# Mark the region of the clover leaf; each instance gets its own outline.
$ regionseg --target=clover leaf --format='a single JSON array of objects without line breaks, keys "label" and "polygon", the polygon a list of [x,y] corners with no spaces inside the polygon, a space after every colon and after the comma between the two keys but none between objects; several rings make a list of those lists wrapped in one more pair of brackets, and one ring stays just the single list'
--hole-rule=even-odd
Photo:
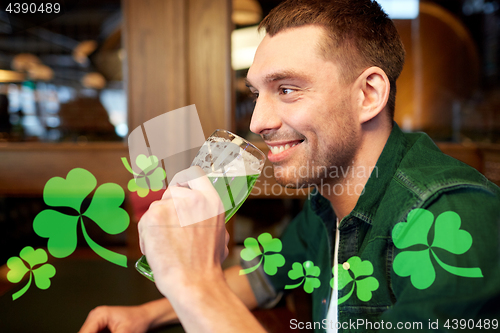
[{"label": "clover leaf", "polygon": [[338,290],[344,289],[349,284],[353,282],[351,289],[348,294],[337,300],[339,305],[344,302],[353,294],[355,288],[358,299],[365,302],[369,301],[372,297],[372,292],[378,289],[379,283],[376,278],[372,277],[373,271],[373,266],[370,261],[367,260],[363,261],[359,256],[353,256],[347,260],[343,265],[335,265],[332,270],[334,277],[330,282],[331,287],[334,288],[335,274],[338,278]]},{"label": "clover leaf", "polygon": [[136,192],[140,197],[144,197],[148,195],[150,189],[155,192],[165,187],[164,181],[166,177],[166,173],[164,169],[160,167],[158,167],[159,161],[155,155],[147,156],[141,154],[136,157],[136,165],[142,170],[139,174],[133,171],[125,157],[122,158],[122,162],[127,170],[134,175],[134,178],[129,181],[128,186],[129,191]]},{"label": "clover leaf", "polygon": [[[278,238],[274,238],[268,233],[264,233],[258,236],[258,243],[255,238],[249,237],[245,239],[244,244],[245,248],[240,253],[241,258],[246,261],[250,261],[259,256],[261,256],[260,261],[254,266],[240,271],[239,274],[241,275],[250,273],[254,271],[264,262],[263,267],[265,273],[269,275],[276,275],[278,267],[284,266],[285,260],[283,256],[279,253],[282,249],[282,243]],[[260,248],[259,243],[262,245],[263,251]]]},{"label": "clover leaf", "polygon": [[312,261],[307,261],[302,264],[296,262],[292,264],[292,269],[288,273],[289,278],[293,280],[297,279],[302,278],[300,282],[296,284],[292,285],[285,285],[285,289],[293,289],[299,287],[304,282],[304,291],[308,293],[312,293],[315,289],[320,287],[321,283],[319,279],[320,271],[319,267],[315,266]]},{"label": "clover leaf", "polygon": [[118,184],[107,183],[100,186],[96,189],[89,206],[85,209],[82,203],[91,193],[97,185],[96,179],[89,171],[79,168],[75,168],[68,173],[66,179],[58,177],[51,178],[44,186],[43,197],[46,204],[53,207],[66,207],[65,213],[52,209],[43,210],[34,219],[33,226],[35,233],[41,237],[48,238],[48,250],[54,257],[61,258],[66,257],[73,253],[77,245],[77,232],[79,223],[84,237],[91,248],[99,255],[105,259],[118,265],[126,267],[126,256],[111,251],[101,246],[91,239],[85,227],[83,216],[95,222],[107,234],[117,234],[125,231],[129,224],[129,217],[127,212],[119,206],[123,203],[125,196],[123,189]]},{"label": "clover leaf", "polygon": [[[436,248],[440,248],[458,256],[468,251],[472,245],[472,236],[466,230],[460,230],[461,222],[460,216],[456,212],[450,211],[444,212],[439,215],[434,222],[434,216],[431,212],[425,209],[414,209],[407,215],[407,222],[402,222],[395,225],[392,231],[392,236],[395,246],[400,249],[405,249],[414,246],[414,250],[409,250],[401,252],[395,257],[393,265],[394,272],[401,277],[405,277],[409,276],[413,286],[418,289],[425,289],[431,286],[435,280],[436,274],[431,258],[431,255],[441,267],[450,273],[459,276],[473,278],[483,277],[481,269],[476,267],[471,268],[451,266],[441,261],[434,250]],[[430,246],[428,242],[428,235],[433,224],[434,223],[434,238]],[[415,249],[416,245],[420,246],[421,250]]]},{"label": "clover leaf", "polygon": [[20,290],[12,295],[13,300],[15,300],[24,294],[29,288],[33,278],[37,287],[44,290],[50,287],[50,278],[54,276],[56,272],[55,268],[50,264],[46,263],[48,258],[46,252],[42,249],[35,250],[30,246],[23,248],[20,252],[20,257],[12,257],[7,260],[7,266],[10,270],[7,274],[7,279],[12,283],[19,283],[25,275],[29,272],[29,279],[27,284]]}]

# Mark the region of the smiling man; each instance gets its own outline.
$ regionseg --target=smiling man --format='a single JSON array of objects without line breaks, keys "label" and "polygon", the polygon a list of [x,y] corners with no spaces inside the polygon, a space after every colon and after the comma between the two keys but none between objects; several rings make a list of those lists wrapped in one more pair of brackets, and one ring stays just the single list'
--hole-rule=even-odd
[{"label": "smiling man", "polygon": [[[223,217],[219,216],[203,222],[206,228],[159,229],[177,222],[169,192],[147,212],[140,222],[141,247],[155,273],[157,287],[167,298],[135,307],[100,307],[90,312],[81,333],[95,332],[107,326],[114,332],[143,332],[149,328],[179,320],[189,332],[256,332],[264,331],[248,310],[258,306],[272,306],[293,284],[294,264],[317,268],[309,270],[319,282],[312,289],[312,322],[308,324],[293,322],[290,328],[311,327],[318,332],[390,330],[399,329],[444,331],[457,328],[459,319],[472,320],[474,326],[498,327],[499,269],[499,224],[500,212],[499,189],[475,170],[441,153],[427,135],[420,133],[404,134],[393,121],[396,81],[403,67],[404,50],[393,23],[375,2],[368,0],[288,0],[279,5],[260,24],[268,32],[258,49],[246,81],[256,100],[250,129],[262,137],[270,149],[268,157],[275,167],[275,177],[279,184],[289,187],[316,187],[303,210],[290,224],[282,237],[285,265],[270,277],[261,268],[247,275],[239,275],[240,266],[221,272],[220,263],[226,253]],[[203,176],[184,189],[185,207],[209,205],[203,191],[214,191]],[[243,269],[254,263],[242,262]]]},{"label": "smiling man", "polygon": [[[341,71],[341,65],[322,53],[322,46],[328,38],[324,27],[316,25],[307,25],[296,28],[289,28],[265,37],[258,49],[247,78],[249,88],[256,95],[256,104],[250,128],[254,133],[260,134],[270,148],[269,160],[276,167],[275,178],[283,186],[300,187],[330,183],[346,186],[349,180],[352,187],[366,183],[369,174],[365,173],[365,177],[359,178],[347,170],[373,169],[391,130],[392,122],[385,109],[390,89],[389,79],[382,69],[372,66],[357,69],[360,74],[354,81],[344,78],[345,71]],[[338,217],[343,217],[354,208],[357,197],[340,198],[345,204],[334,205]],[[335,177],[330,177],[329,167],[344,171]],[[323,195],[331,201],[337,198],[331,190]],[[304,165],[312,167],[305,174],[296,172]],[[268,18],[262,25],[272,24]],[[404,53],[400,44],[400,58]]]}]

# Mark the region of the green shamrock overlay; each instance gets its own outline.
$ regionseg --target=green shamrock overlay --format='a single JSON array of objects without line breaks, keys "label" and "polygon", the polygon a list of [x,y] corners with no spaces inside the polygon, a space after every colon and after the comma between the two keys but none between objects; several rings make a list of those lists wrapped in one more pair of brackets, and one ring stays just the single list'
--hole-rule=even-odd
[{"label": "green shamrock overlay", "polygon": [[[258,236],[258,243],[255,238],[249,237],[245,239],[244,244],[245,248],[240,253],[241,258],[246,261],[250,261],[259,256],[261,256],[259,263],[252,267],[242,270],[240,270],[239,275],[247,274],[255,271],[264,261],[263,268],[265,273],[269,275],[276,275],[278,267],[284,266],[285,260],[281,254],[277,253],[272,254],[269,252],[280,252],[282,249],[282,244],[280,240],[272,237],[270,233],[264,233]],[[262,252],[259,246],[259,242],[262,246],[263,250]]]},{"label": "green shamrock overlay", "polygon": [[51,255],[58,258],[66,257],[73,253],[77,245],[77,228],[79,222],[85,239],[91,248],[99,255],[105,259],[120,266],[127,267],[127,260],[126,256],[111,251],[94,242],[87,233],[83,220],[83,216],[92,220],[105,232],[113,235],[125,231],[129,224],[129,217],[127,212],[119,206],[124,202],[125,195],[123,190],[118,184],[108,183],[103,184],[97,188],[87,209],[82,208],[83,201],[95,188],[97,184],[96,178],[87,170],[76,167],[69,172],[66,179],[59,177],[51,178],[44,187],[43,196],[46,205],[54,207],[68,207],[74,209],[74,214],[68,215],[52,209],[43,210],[34,219],[33,226],[35,233],[41,237],[48,238],[48,249]]},{"label": "green shamrock overlay", "polygon": [[[333,275],[338,274],[338,290],[345,288],[349,283],[353,282],[350,292],[338,300],[338,304],[345,302],[353,293],[356,288],[356,296],[362,301],[365,302],[369,301],[372,297],[372,292],[378,289],[379,283],[376,278],[371,276],[374,270],[371,262],[367,260],[363,261],[357,256],[353,256],[347,260],[347,262],[341,265],[335,265],[332,270]],[[330,284],[333,289],[334,287],[334,278],[332,278]]]},{"label": "green shamrock overlay", "polygon": [[165,187],[164,181],[166,177],[166,173],[164,169],[160,167],[158,167],[159,161],[157,157],[153,155],[148,157],[142,154],[137,156],[136,161],[137,166],[142,170],[139,174],[133,171],[126,158],[122,156],[122,162],[127,170],[135,176],[134,178],[129,181],[128,186],[129,191],[136,192],[140,197],[144,197],[148,195],[150,189],[155,192]]},{"label": "green shamrock overlay", "polygon": [[[48,259],[47,253],[42,249],[35,250],[31,247],[27,246],[20,251],[20,257],[12,257],[8,259],[7,266],[10,270],[7,274],[7,279],[12,283],[19,283],[25,275],[29,272],[29,280],[25,287],[12,295],[13,300],[15,300],[24,294],[29,288],[34,278],[37,287],[44,290],[50,287],[51,282],[50,278],[54,276],[56,272],[55,268],[50,264],[46,263]],[[27,262],[29,267],[25,267]]]},{"label": "green shamrock overlay", "polygon": [[289,278],[293,280],[301,278],[303,279],[300,282],[294,285],[286,285],[284,289],[294,289],[298,287],[304,282],[304,291],[308,293],[312,293],[315,289],[320,287],[321,283],[318,278],[320,274],[320,268],[314,265],[312,261],[307,261],[302,264],[296,262],[292,264],[292,269],[288,273]]},{"label": "green shamrock overlay", "polygon": [[468,251],[472,245],[472,237],[466,230],[460,230],[461,222],[460,216],[456,213],[451,211],[444,212],[436,218],[434,226],[434,238],[430,247],[427,238],[430,230],[434,221],[434,215],[429,211],[425,209],[414,209],[408,214],[407,222],[402,222],[395,225],[392,232],[392,236],[395,246],[400,249],[404,249],[416,245],[422,245],[426,247],[425,249],[416,251],[404,251],[400,253],[395,257],[393,265],[394,272],[401,277],[411,276],[411,282],[416,289],[425,289],[431,286],[435,280],[436,274],[431,258],[431,254],[441,267],[450,273],[459,276],[473,278],[478,278],[483,277],[481,269],[476,267],[471,268],[451,266],[441,261],[433,249],[440,248],[448,251],[456,255],[462,254]]}]

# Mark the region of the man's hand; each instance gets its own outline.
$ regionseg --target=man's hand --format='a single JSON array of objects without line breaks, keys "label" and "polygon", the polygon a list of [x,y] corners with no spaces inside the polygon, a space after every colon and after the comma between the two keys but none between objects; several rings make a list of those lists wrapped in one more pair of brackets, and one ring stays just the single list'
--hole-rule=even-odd
[{"label": "man's hand", "polygon": [[[96,333],[107,327],[112,333],[141,333],[159,326],[170,324],[179,323],[178,317],[167,298],[163,298],[137,306],[101,306],[96,308],[90,312],[79,333]],[[244,303],[250,309],[254,309],[257,305],[257,303],[247,279],[246,275],[238,275],[242,267],[238,265],[229,268],[224,271],[225,279],[231,289]]]},{"label": "man's hand", "polygon": [[177,174],[172,181],[163,196],[162,200],[152,203],[149,209],[143,216],[138,224],[141,252],[146,255],[148,262],[152,269],[158,289],[164,296],[168,297],[169,292],[176,289],[179,283],[195,283],[200,280],[223,279],[221,264],[228,254],[227,243],[230,237],[225,229],[224,216],[224,210],[220,198],[204,172],[198,167],[192,167]]},{"label": "man's hand", "polygon": [[154,274],[156,284],[160,292],[168,298],[144,304],[146,311],[136,308],[108,307],[98,308],[90,313],[80,333],[94,333],[107,326],[113,333],[138,333],[161,324],[172,322],[178,318],[187,332],[215,332],[219,333],[240,332],[265,332],[246,307],[256,307],[256,300],[245,276],[239,276],[240,267],[228,270],[227,282],[220,265],[228,253],[227,244],[229,236],[225,229],[224,210],[219,196],[206,176],[200,168],[193,167],[176,175],[161,200],[153,203],[141,219],[138,226],[139,230],[141,251],[145,254]]},{"label": "man's hand", "polygon": [[162,199],[152,204],[149,210],[144,214],[139,223],[139,230],[141,251],[145,254],[153,272],[158,290],[168,299],[186,332],[226,333],[233,332],[264,332],[264,330],[248,310],[244,303],[232,291],[225,279],[220,265],[228,253],[227,243],[230,237],[225,229],[224,211],[222,203],[216,191],[202,170],[196,166],[178,173],[170,184]]},{"label": "man's hand", "polygon": [[151,323],[150,315],[145,307],[139,306],[111,306],[99,306],[91,311],[88,315],[86,320],[78,333],[96,333],[106,328],[108,328],[113,333],[143,333],[147,331]]}]

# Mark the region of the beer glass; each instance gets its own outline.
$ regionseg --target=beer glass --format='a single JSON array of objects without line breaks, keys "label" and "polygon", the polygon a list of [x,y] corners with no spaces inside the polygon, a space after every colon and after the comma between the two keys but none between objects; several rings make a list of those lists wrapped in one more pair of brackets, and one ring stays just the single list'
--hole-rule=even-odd
[{"label": "beer glass", "polygon": [[[225,213],[226,224],[243,203],[250,193],[263,168],[266,159],[265,154],[252,144],[246,140],[226,130],[218,129],[205,142],[192,162],[191,166],[198,166],[202,168],[218,193],[224,207]],[[136,263],[136,268],[141,274],[154,281],[152,270],[148,264],[145,256],[142,256]]]}]

